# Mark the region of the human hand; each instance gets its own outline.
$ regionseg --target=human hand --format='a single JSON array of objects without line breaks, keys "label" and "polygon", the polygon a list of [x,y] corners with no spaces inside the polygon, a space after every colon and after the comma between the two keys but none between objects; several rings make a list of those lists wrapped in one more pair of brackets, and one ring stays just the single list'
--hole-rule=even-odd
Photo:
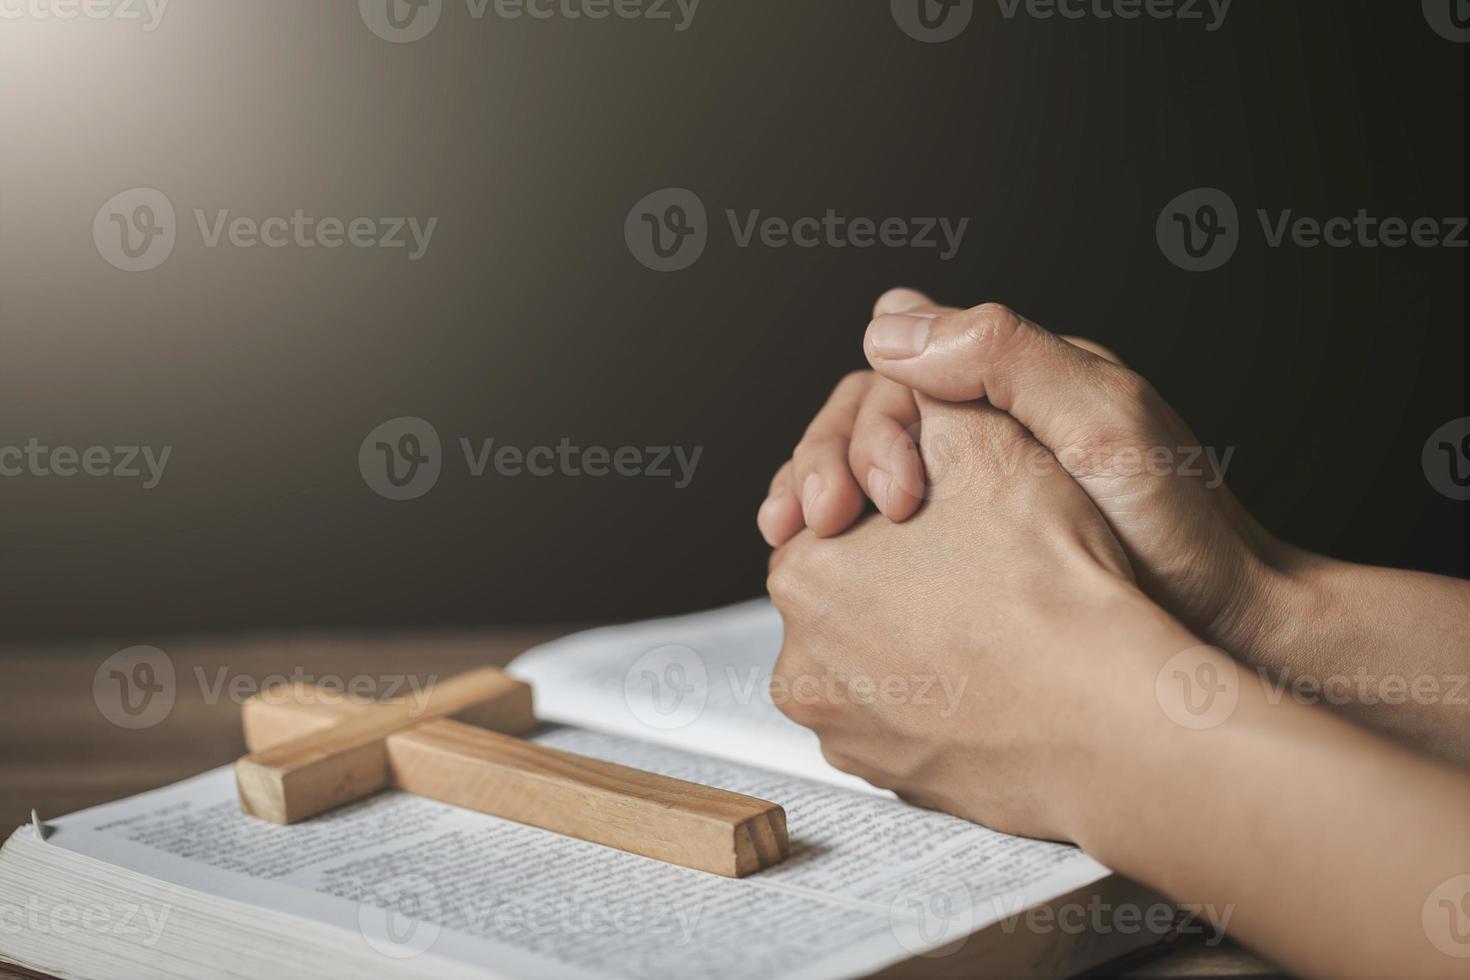
[{"label": "human hand", "polygon": [[1008,832],[1062,840],[1075,839],[1099,753],[1109,752],[1110,739],[1160,720],[1152,701],[1155,676],[1166,657],[1198,643],[1132,586],[1128,561],[1091,500],[1014,418],[983,404],[947,404],[918,396],[915,406],[922,423],[921,453],[937,493],[904,527],[874,516],[841,536],[823,539],[808,529],[793,536],[774,554],[768,588],[785,625],[783,647],[773,680],[773,698],[793,720],[816,731],[829,762],[915,802],[972,819]]},{"label": "human hand", "polygon": [[1107,351],[1082,339],[1058,337],[1005,308],[990,303],[967,311],[944,307],[911,290],[893,290],[879,300],[863,346],[874,369],[845,378],[774,480],[757,522],[769,543],[779,546],[804,526],[820,537],[838,534],[856,521],[869,499],[892,521],[907,521],[934,492],[913,441],[921,428],[913,391],[951,402],[985,399],[1027,427],[1092,500],[1124,547],[1142,588],[1195,633],[1251,662],[1278,664],[1287,626],[1288,568],[1305,557],[1272,538],[1242,509],[1223,484],[1219,458],[1206,453],[1185,424],[1142,377],[1117,363]]},{"label": "human hand", "polygon": [[[1277,698],[1221,651],[1208,648],[1131,585],[1124,551],[1088,494],[1013,417],[980,402],[942,403],[920,394],[914,401],[929,499],[904,525],[874,515],[834,538],[802,529],[775,550],[768,587],[784,624],[783,647],[772,680],[772,698],[790,718],[816,731],[828,761],[904,798],[1015,834],[1074,842],[1112,869],[1201,909],[1216,924],[1302,975],[1443,975],[1451,937],[1428,926],[1448,895],[1462,895],[1468,865],[1463,820],[1470,797],[1467,777],[1321,710]],[[1319,909],[1325,928],[1303,931],[1290,918],[1300,908]],[[1372,901],[1363,901],[1363,881],[1373,881]]]}]

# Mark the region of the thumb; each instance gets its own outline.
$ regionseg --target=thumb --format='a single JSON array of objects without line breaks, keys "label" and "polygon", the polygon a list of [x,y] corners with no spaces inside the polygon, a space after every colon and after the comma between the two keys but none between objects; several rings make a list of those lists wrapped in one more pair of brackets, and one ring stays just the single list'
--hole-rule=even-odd
[{"label": "thumb", "polygon": [[933,310],[938,308],[933,300],[926,294],[917,290],[903,287],[897,287],[887,291],[878,298],[873,309],[873,317],[879,317],[886,314]]},{"label": "thumb", "polygon": [[1150,389],[1142,378],[1122,366],[1063,339],[1002,306],[987,303],[969,310],[887,313],[876,317],[867,329],[863,347],[870,363],[877,373],[924,394],[946,401],[971,401],[983,398],[1027,427],[1039,441],[1054,450],[1095,436],[1099,425],[1107,425],[1112,436],[1124,422],[1130,430],[1145,419],[1140,411]]}]

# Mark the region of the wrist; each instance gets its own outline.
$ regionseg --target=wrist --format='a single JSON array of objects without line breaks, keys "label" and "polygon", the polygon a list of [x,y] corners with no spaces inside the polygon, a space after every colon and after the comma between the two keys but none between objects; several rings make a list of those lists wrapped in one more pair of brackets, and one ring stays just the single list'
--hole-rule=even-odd
[{"label": "wrist", "polygon": [[1202,641],[1130,583],[1112,578],[1087,594],[1083,610],[1072,609],[1068,642],[1090,668],[1079,672],[1084,697],[1067,711],[1075,728],[1061,757],[1052,768],[1051,796],[1061,836],[1093,852],[1141,800],[1150,783],[1167,764],[1153,756],[1170,744],[1175,724],[1161,708],[1156,690],[1161,672],[1174,656],[1203,649]]},{"label": "wrist", "polygon": [[1320,634],[1323,623],[1330,622],[1343,611],[1328,585],[1332,569],[1343,564],[1295,547],[1274,542],[1249,561],[1231,603],[1207,632],[1212,642],[1226,650],[1244,664],[1273,672],[1297,666],[1314,655],[1309,638]]},{"label": "wrist", "polygon": [[[1097,651],[1114,666],[1112,682],[1098,694],[1112,706],[1094,730],[1091,751],[1071,772],[1067,838],[1109,867],[1160,889],[1166,884],[1154,875],[1163,837],[1175,831],[1178,821],[1197,819],[1199,801],[1216,790],[1219,779],[1237,786],[1247,785],[1247,771],[1262,764],[1260,753],[1270,740],[1262,736],[1269,708],[1254,672],[1220,648],[1207,644],[1140,594],[1125,615],[1131,631],[1124,644]],[[1277,711],[1290,713],[1301,709],[1291,705]]]}]

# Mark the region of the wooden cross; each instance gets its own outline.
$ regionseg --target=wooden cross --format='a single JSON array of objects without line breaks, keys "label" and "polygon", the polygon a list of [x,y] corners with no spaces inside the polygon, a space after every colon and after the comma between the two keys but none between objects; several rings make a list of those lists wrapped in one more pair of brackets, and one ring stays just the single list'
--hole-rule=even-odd
[{"label": "wooden cross", "polygon": [[782,861],[789,853],[784,808],[755,798],[569,753],[517,738],[536,727],[530,686],[492,668],[481,668],[432,684],[419,700],[370,701],[302,683],[280,685],[247,701],[242,712],[248,754],[236,763],[238,793],[244,813],[282,824],[294,823],[389,787],[671,863],[730,877],[742,877]]}]

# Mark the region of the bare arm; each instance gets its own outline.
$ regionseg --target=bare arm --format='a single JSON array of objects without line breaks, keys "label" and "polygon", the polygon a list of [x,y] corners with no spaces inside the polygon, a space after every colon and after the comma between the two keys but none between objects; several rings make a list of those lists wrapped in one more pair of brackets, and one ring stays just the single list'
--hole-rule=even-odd
[{"label": "bare arm", "polygon": [[1252,631],[1259,639],[1251,657],[1272,698],[1321,705],[1462,767],[1470,767],[1470,583],[1424,573],[1362,566],[1295,551],[1284,558],[1272,601],[1259,606]]},{"label": "bare arm", "polygon": [[[1081,772],[1070,836],[1104,863],[1185,903],[1199,903],[1216,924],[1300,974],[1323,976],[1470,976],[1470,847],[1470,776],[1421,757],[1326,712],[1288,698],[1272,703],[1269,686],[1243,667],[1232,675],[1230,661],[1222,655],[1215,665],[1237,694],[1231,709],[1227,689],[1202,717],[1157,710],[1156,696],[1174,693],[1169,678],[1155,691],[1119,688],[1113,694],[1134,703],[1126,725],[1100,730],[1113,741]],[[1159,625],[1161,649],[1176,649],[1186,638],[1166,636],[1178,625]],[[1177,725],[1170,713],[1196,724],[1218,722],[1196,730]],[[1200,707],[1202,690],[1176,691]]]}]

